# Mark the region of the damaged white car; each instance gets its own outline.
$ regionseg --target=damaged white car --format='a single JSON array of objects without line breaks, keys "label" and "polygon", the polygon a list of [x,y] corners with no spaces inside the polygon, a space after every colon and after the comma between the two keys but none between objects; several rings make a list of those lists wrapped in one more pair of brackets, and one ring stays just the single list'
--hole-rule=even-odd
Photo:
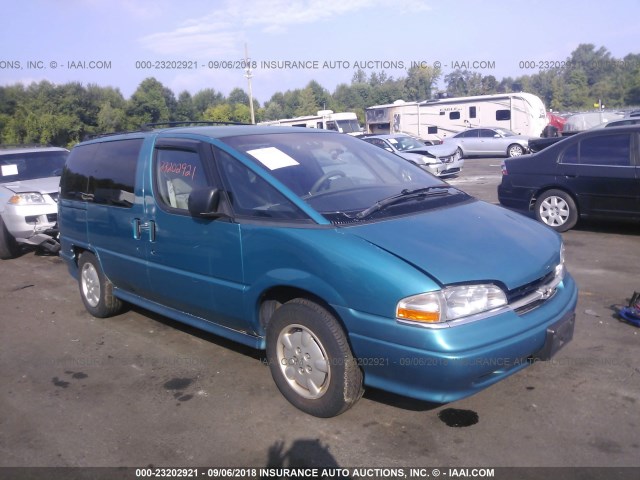
[{"label": "damaged white car", "polygon": [[363,140],[400,156],[438,177],[449,177],[460,173],[464,162],[457,150],[457,146],[447,145],[427,145],[418,139],[406,134],[384,134],[382,135],[363,135],[359,137]]},{"label": "damaged white car", "polygon": [[17,256],[24,246],[37,247],[51,253],[57,253],[59,249],[57,223],[57,205],[60,176],[69,152],[65,148],[51,147],[3,147],[0,151],[0,259],[8,259]]}]

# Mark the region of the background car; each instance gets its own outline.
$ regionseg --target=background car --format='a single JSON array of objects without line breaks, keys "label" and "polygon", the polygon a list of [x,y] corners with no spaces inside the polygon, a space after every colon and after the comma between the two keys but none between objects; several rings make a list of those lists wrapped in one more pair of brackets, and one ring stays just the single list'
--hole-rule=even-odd
[{"label": "background car", "polygon": [[615,120],[604,123],[599,127],[614,127],[630,125],[635,125],[640,124],[640,116],[634,117],[629,116],[619,120]]},{"label": "background car", "polygon": [[[636,118],[629,116],[623,118],[616,114],[612,114],[606,116],[595,113],[590,117],[593,119],[598,119],[603,122],[587,128],[606,128],[619,126],[640,124],[640,118]],[[582,130],[566,130],[568,131],[563,131],[561,136],[545,138],[533,139],[529,141],[529,148],[530,152],[538,152],[549,146],[558,142],[567,137],[580,132]],[[586,114],[579,114],[574,116],[584,117]]]},{"label": "background car", "polygon": [[19,253],[21,245],[30,245],[44,248],[55,254],[59,249],[57,239],[57,202],[60,176],[69,151],[63,148],[51,147],[18,147],[0,149],[0,259],[6,259],[14,257]]},{"label": "background car", "polygon": [[461,171],[464,161],[459,154],[456,147],[451,145],[427,145],[416,138],[405,134],[389,134],[387,135],[372,135],[360,136],[361,139],[386,150],[395,153],[412,162],[426,169],[434,175],[442,177],[454,175]]},{"label": "background car", "polygon": [[567,138],[537,153],[504,161],[502,168],[503,177],[498,189],[498,197],[501,204],[507,207],[533,213],[538,220],[559,232],[570,230],[581,217],[612,218],[640,220],[640,153],[637,146],[640,139],[640,125],[611,128],[593,129]]},{"label": "background car", "polygon": [[460,132],[453,136],[445,139],[444,145],[456,145],[460,157],[477,156],[503,156],[512,157],[522,155],[528,152],[528,142],[533,137],[527,136],[519,135],[507,129],[497,127],[493,128],[473,128]]}]

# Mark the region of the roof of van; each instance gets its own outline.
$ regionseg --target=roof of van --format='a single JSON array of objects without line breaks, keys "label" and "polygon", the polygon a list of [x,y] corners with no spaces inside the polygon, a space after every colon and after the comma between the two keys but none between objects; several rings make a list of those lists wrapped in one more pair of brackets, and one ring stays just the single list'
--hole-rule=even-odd
[{"label": "roof of van", "polygon": [[194,135],[211,138],[220,138],[244,135],[249,135],[287,133],[294,132],[299,133],[302,131],[309,133],[327,134],[331,133],[336,134],[337,132],[328,130],[309,128],[281,126],[236,125],[229,125],[227,126],[194,126],[180,127],[162,128],[151,130],[144,130],[132,132],[125,132],[113,134],[109,134],[88,140],[81,143],[94,143],[125,138],[139,138],[154,135],[164,136],[168,134],[190,135]]}]

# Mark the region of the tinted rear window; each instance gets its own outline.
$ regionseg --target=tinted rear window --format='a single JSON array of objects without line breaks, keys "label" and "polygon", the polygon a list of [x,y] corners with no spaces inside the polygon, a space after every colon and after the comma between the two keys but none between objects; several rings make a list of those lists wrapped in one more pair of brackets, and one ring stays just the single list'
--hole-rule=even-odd
[{"label": "tinted rear window", "polygon": [[144,139],[128,139],[123,140],[77,146],[72,151],[65,166],[61,181],[61,198],[86,201],[95,203],[129,207],[134,201],[135,178],[137,159]]}]

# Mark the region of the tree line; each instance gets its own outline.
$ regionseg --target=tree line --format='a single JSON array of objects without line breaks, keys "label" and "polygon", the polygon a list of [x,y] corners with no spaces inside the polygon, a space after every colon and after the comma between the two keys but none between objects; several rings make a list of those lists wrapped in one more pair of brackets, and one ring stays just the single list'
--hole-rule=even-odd
[{"label": "tree line", "polygon": [[[339,84],[332,93],[315,81],[311,81],[305,88],[276,93],[262,105],[253,99],[256,122],[314,114],[319,110],[355,111],[363,122],[365,108],[398,100],[419,101],[430,99],[438,95],[465,96],[525,91],[540,96],[547,107],[556,111],[573,111],[593,109],[598,101],[610,109],[640,105],[640,54],[629,54],[621,59],[615,59],[606,48],[581,43],[564,62],[552,62],[552,67],[530,74],[498,80],[493,76],[467,70],[455,70],[443,77],[440,69],[427,66],[414,66],[406,71],[406,75],[395,79],[384,71],[368,73],[358,69],[349,83]],[[193,95],[184,90],[177,96],[154,77],[143,80],[129,99],[125,99],[119,89],[75,82],[58,85],[43,81],[25,86],[21,84],[0,87],[0,142],[4,144],[44,144],[71,146],[89,135],[139,129],[145,123],[172,121],[228,121],[250,123],[249,96],[242,88],[234,88],[227,97],[213,88],[203,89]],[[442,77],[446,87],[444,92],[438,92],[435,88]],[[541,66],[531,62],[522,66],[524,70]]]}]

